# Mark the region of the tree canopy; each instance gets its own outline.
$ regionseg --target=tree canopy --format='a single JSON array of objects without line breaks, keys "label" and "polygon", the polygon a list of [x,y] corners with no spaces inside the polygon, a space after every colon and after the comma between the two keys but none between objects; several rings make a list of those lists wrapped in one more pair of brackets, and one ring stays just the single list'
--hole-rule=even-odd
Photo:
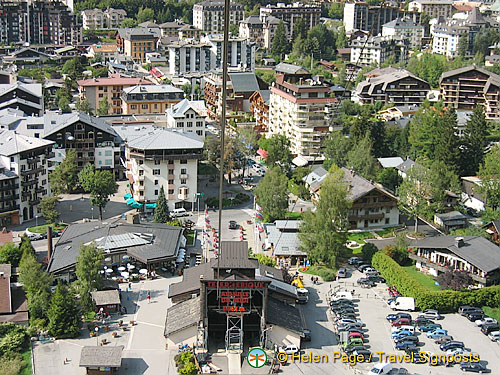
[{"label": "tree canopy", "polygon": [[59,196],[46,197],[41,200],[39,207],[42,215],[47,223],[50,224],[55,223],[59,217],[59,213],[56,208],[56,206],[59,201]]},{"label": "tree canopy", "polygon": [[259,141],[259,146],[267,152],[266,163],[269,167],[275,166],[279,166],[283,171],[287,173],[290,169],[293,158],[290,149],[290,141],[286,136],[282,135],[273,134],[270,138],[261,138]]},{"label": "tree canopy", "polygon": [[164,189],[161,185],[157,201],[157,205],[155,210],[154,213],[154,222],[159,223],[165,223],[169,221],[169,212],[167,200],[165,196]]},{"label": "tree canopy", "polygon": [[102,210],[106,205],[111,195],[117,192],[117,185],[114,176],[110,171],[102,170],[95,170],[92,164],[87,164],[78,176],[80,184],[87,193],[90,193],[90,203],[99,208],[99,219],[102,220]]},{"label": "tree canopy", "polygon": [[259,182],[254,192],[258,205],[262,208],[265,222],[272,222],[278,219],[282,219],[284,218],[288,208],[288,180],[286,176],[279,167],[275,166],[269,169],[265,175]]},{"label": "tree canopy", "polygon": [[485,195],[484,197],[486,201],[486,207],[496,211],[500,206],[500,146],[494,145],[485,157],[484,164],[480,166],[478,175],[481,180],[481,184],[478,189]]},{"label": "tree canopy", "polygon": [[76,157],[76,150],[71,149],[66,152],[64,160],[51,172],[49,176],[49,180],[51,185],[51,189],[54,195],[57,195],[67,193],[71,193],[76,188],[78,181],[78,175]]},{"label": "tree canopy", "polygon": [[104,253],[93,244],[87,245],[82,244],[80,247],[80,253],[77,259],[76,268],[76,275],[78,279],[78,288],[80,296],[82,310],[85,312],[93,311],[94,305],[90,293],[98,288],[102,280],[102,277],[100,273],[102,266],[102,262],[104,258]]},{"label": "tree canopy", "polygon": [[49,309],[47,313],[49,321],[48,328],[50,334],[56,338],[71,338],[79,336],[81,324],[80,313],[75,297],[64,283],[59,282],[52,296]]}]

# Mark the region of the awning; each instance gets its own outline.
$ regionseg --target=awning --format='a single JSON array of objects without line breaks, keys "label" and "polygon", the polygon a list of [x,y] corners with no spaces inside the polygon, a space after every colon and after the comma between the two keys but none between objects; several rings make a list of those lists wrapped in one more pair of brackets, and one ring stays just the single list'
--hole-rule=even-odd
[{"label": "awning", "polygon": [[266,153],[268,152],[264,150],[259,148],[257,151],[257,155],[258,153],[261,157],[266,158],[267,158],[268,153]]},{"label": "awning", "polygon": [[292,161],[292,163],[299,167],[302,167],[307,165],[308,163],[308,161],[303,157],[299,155],[300,156],[295,157]]},{"label": "awning", "polygon": [[133,196],[129,193],[128,193],[124,195],[124,199],[127,200],[131,199],[132,197]]},{"label": "awning", "polygon": [[136,203],[134,199],[132,198],[131,198],[127,200],[126,203],[128,205],[133,205],[131,204]]},{"label": "awning", "polygon": [[158,204],[155,203],[147,203],[146,206],[147,209],[156,209],[156,205]]}]

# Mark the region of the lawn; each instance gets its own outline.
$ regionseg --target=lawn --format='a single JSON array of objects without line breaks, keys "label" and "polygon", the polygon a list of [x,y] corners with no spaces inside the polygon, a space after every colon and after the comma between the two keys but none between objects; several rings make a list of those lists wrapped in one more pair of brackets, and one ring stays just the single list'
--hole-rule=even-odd
[{"label": "lawn", "polygon": [[429,276],[419,271],[413,265],[411,266],[402,267],[402,269],[406,271],[409,275],[422,285],[422,286],[431,291],[437,291],[441,289],[435,284],[435,280],[433,279]]},{"label": "lawn", "polygon": [[336,270],[325,266],[311,266],[308,270],[304,271],[300,268],[299,267],[299,271],[306,274],[319,276],[325,281],[331,281],[335,280],[336,276]]},{"label": "lawn", "polygon": [[195,235],[194,236],[194,231],[190,230],[192,231],[186,231],[185,236],[187,240],[187,245],[192,246],[194,245]]},{"label": "lawn", "polygon": [[487,307],[483,307],[483,310],[485,314],[495,319],[500,322],[500,307],[495,308]]},{"label": "lawn", "polygon": [[[41,234],[46,233],[48,225],[49,224],[45,224],[43,225],[35,226],[28,228],[29,231],[33,233]],[[63,229],[67,227],[67,225],[62,223],[56,223],[58,224],[53,224],[52,227],[54,231],[58,231]]]},{"label": "lawn", "polygon": [[302,213],[298,212],[288,212],[285,214],[285,218],[289,220],[301,220],[302,218]]},{"label": "lawn", "polygon": [[355,241],[361,244],[367,243],[366,242],[362,240],[367,239],[371,239],[375,238],[373,234],[369,232],[360,232],[356,233],[348,233],[347,238],[347,239],[351,241]]},{"label": "lawn", "polygon": [[27,350],[22,353],[22,357],[24,362],[25,362],[25,366],[21,373],[21,375],[32,375],[32,369],[31,354],[31,350],[29,347]]},{"label": "lawn", "polygon": [[376,231],[375,233],[381,237],[385,238],[394,236],[395,229],[397,229],[397,227],[392,227],[390,228],[386,228],[380,231]]}]

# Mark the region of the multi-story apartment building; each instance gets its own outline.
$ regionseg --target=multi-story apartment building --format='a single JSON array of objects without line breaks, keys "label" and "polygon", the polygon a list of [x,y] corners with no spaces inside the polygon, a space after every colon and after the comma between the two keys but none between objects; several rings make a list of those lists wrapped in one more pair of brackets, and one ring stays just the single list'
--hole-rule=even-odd
[{"label": "multi-story apartment building", "polygon": [[267,17],[272,16],[280,20],[284,21],[287,26],[288,34],[289,38],[291,38],[295,23],[300,19],[304,19],[306,23],[306,29],[310,29],[319,24],[321,13],[321,7],[317,5],[304,4],[297,2],[291,4],[278,3],[277,5],[271,5],[269,4],[263,7],[260,7],[260,18],[264,20]]},{"label": "multi-story apartment building", "polygon": [[119,29],[116,33],[116,43],[118,52],[131,57],[136,61],[141,63],[145,62],[146,53],[156,51],[156,42],[157,38],[154,32],[147,29],[139,28],[133,28],[131,29]]},{"label": "multi-story apartment building", "polygon": [[193,40],[180,40],[180,41],[169,44],[167,50],[169,73],[174,76],[178,76],[186,73],[205,72],[212,70],[212,55],[211,51],[212,45],[207,42],[201,42]]},{"label": "multi-story apartment building", "polygon": [[178,32],[180,28],[186,24],[184,21],[180,20],[175,20],[173,21],[164,23],[159,25],[161,32],[161,36],[164,37],[174,37],[178,36]]},{"label": "multi-story apartment building", "polygon": [[172,106],[178,103],[184,98],[184,91],[172,85],[137,85],[122,89],[124,90],[121,96],[122,102],[122,114],[144,114],[165,113],[166,110]]},{"label": "multi-story apartment building", "polygon": [[[243,69],[254,71],[255,67],[255,44],[244,38],[238,37],[230,37],[228,51],[228,64],[230,68],[245,68]],[[211,70],[216,69],[221,69],[223,36],[222,34],[212,34],[204,37],[200,40],[210,44],[211,58]]]},{"label": "multi-story apartment building", "polygon": [[25,1],[2,1],[0,4],[0,42],[4,44],[17,43],[43,44],[66,45],[76,45],[82,43],[82,25],[79,19],[65,3],[60,1],[45,1],[41,0]]},{"label": "multi-story apartment building", "polygon": [[397,62],[406,62],[408,58],[408,40],[404,38],[388,37],[377,36],[377,37],[365,37],[367,36],[354,39],[350,41],[351,53],[351,63],[358,65],[369,65],[373,63],[380,65],[384,63],[388,58],[394,56]]},{"label": "multi-story apartment building", "polygon": [[[224,30],[224,0],[206,0],[193,5],[193,25],[197,28],[207,33],[222,33]],[[235,2],[231,2],[230,11],[230,24],[234,24],[238,25],[243,18],[244,14],[244,6]]]},{"label": "multi-story apartment building", "polygon": [[44,109],[44,104],[42,92],[42,84],[26,84],[21,82],[17,82],[12,84],[4,84],[0,85],[0,109],[10,108],[22,110],[26,115],[35,116],[39,116],[43,115]]},{"label": "multi-story apartment building", "polygon": [[239,36],[257,44],[258,47],[267,49],[272,47],[272,43],[277,25],[279,24],[280,20],[273,16],[267,16],[262,17],[256,16],[250,16],[240,22],[239,29]]},{"label": "multi-story apartment building", "polygon": [[48,159],[53,156],[52,149],[53,141],[21,135],[12,130],[0,130],[0,163],[2,171],[0,175],[0,222],[7,224],[20,224],[40,216],[39,204],[42,198],[51,194],[48,180]]},{"label": "multi-story apartment building", "polygon": [[206,123],[206,108],[203,100],[195,101],[189,101],[187,98],[177,104],[167,109],[166,113],[167,127],[169,128],[188,133],[194,133],[203,138],[205,137]]},{"label": "multi-story apartment building", "polygon": [[269,123],[269,108],[270,94],[270,90],[259,90],[261,91],[256,91],[251,95],[249,99],[250,103],[250,110],[256,122],[255,130],[258,134],[262,134],[267,132]]},{"label": "multi-story apartment building", "polygon": [[422,39],[424,38],[425,28],[423,25],[419,25],[414,23],[411,19],[405,17],[402,19],[398,18],[383,25],[382,28],[382,36],[395,37],[401,39],[407,39],[409,42],[408,48],[412,49],[420,49],[422,45]]},{"label": "multi-story apartment building", "polygon": [[491,120],[498,120],[500,117],[499,107],[500,95],[500,76],[475,65],[474,65],[442,73],[440,81],[440,94],[445,106],[452,106],[459,110],[472,110],[479,105],[483,106],[487,118]]},{"label": "multi-story apartment building", "polygon": [[310,73],[302,67],[283,63],[279,64],[281,72],[287,72],[278,76],[275,84],[271,89],[269,109],[269,123],[268,134],[283,134],[291,141],[291,151],[294,155],[301,156],[311,161],[317,161],[322,160],[321,144],[330,132],[330,127],[333,121],[333,108],[338,104],[338,99],[329,96],[330,89],[329,85],[318,79],[313,79]]},{"label": "multi-story apartment building", "polygon": [[101,56],[101,61],[106,62],[112,59],[116,56],[118,51],[117,48],[116,44],[93,44],[87,48],[87,57],[89,58],[93,58],[97,56],[97,55]]},{"label": "multi-story apartment building", "polygon": [[407,15],[416,23],[420,23],[420,14],[417,12],[406,12],[401,8],[387,4],[376,6],[369,5],[364,1],[355,1],[345,3],[344,10],[344,21],[346,33],[351,34],[355,31],[359,30],[372,33],[370,34],[376,36],[382,32],[382,25],[383,25],[398,18],[402,18]]},{"label": "multi-story apartment building", "polygon": [[141,203],[155,203],[158,198],[160,187],[164,188],[170,211],[179,207],[191,208],[197,192],[197,162],[202,158],[204,142],[195,134],[178,132],[174,130],[160,127],[149,126],[141,127],[131,126],[118,126],[117,130],[125,143],[125,154],[127,170],[127,177],[130,184],[130,192],[135,201]]},{"label": "multi-story apartment building", "polygon": [[88,10],[84,10],[82,13],[83,29],[102,29],[106,28],[113,29],[118,28],[121,22],[125,19],[127,14],[125,10],[121,9],[117,9],[109,8],[104,11],[97,8]]},{"label": "multi-story apartment building", "polygon": [[396,106],[411,105],[419,105],[425,100],[430,89],[430,85],[424,80],[417,77],[408,71],[403,69],[390,68],[380,69],[377,76],[368,78],[366,80],[359,83],[354,94],[353,99],[361,104],[373,104],[378,101],[385,103],[392,103]]},{"label": "multi-story apartment building", "polygon": [[102,78],[94,78],[77,81],[79,88],[80,99],[87,99],[91,109],[95,112],[99,106],[100,102],[104,100],[108,101],[109,114],[122,114],[122,103],[121,96],[123,89],[133,86],[139,85],[148,85],[153,83],[141,78],[135,78],[123,77],[118,74],[112,74],[108,77]]},{"label": "multi-story apartment building", "polygon": [[178,29],[178,36],[179,40],[190,39],[194,39],[199,40],[202,34],[202,30],[199,29],[192,25],[186,24],[185,24]]},{"label": "multi-story apartment building", "polygon": [[424,13],[432,18],[436,18],[440,16],[447,18],[452,16],[454,10],[453,7],[454,2],[451,0],[414,0],[409,3],[408,10],[415,11],[420,13]]}]

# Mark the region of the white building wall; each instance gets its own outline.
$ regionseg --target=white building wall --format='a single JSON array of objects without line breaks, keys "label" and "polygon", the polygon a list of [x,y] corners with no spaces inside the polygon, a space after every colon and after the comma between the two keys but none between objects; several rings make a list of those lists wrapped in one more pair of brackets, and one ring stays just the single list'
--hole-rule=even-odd
[{"label": "white building wall", "polygon": [[268,343],[275,344],[279,346],[290,345],[296,345],[299,349],[301,346],[301,338],[299,334],[282,327],[276,325],[272,325],[272,330],[267,331],[268,333]]},{"label": "white building wall", "polygon": [[97,147],[96,146],[94,155],[95,157],[95,164],[94,164],[96,169],[101,169],[114,168],[114,154],[115,148],[111,146],[107,146],[109,147]]},{"label": "white building wall", "polygon": [[346,33],[350,33],[351,32],[355,29],[354,25],[354,21],[355,17],[354,18],[356,5],[353,1],[353,3],[346,2],[344,8],[344,17],[343,19]]}]

